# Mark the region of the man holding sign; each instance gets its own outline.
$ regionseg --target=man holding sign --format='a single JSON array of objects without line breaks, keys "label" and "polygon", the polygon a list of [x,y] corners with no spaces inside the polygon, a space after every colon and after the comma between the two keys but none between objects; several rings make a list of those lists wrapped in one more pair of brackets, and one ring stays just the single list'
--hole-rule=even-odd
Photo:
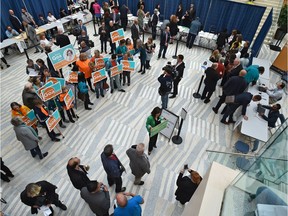
[{"label": "man holding sign", "polygon": [[114,85],[114,79],[118,89],[118,91],[125,92],[125,90],[121,87],[119,74],[123,72],[123,66],[121,71],[118,66],[120,66],[121,65],[117,65],[116,56],[116,54],[112,54],[111,58],[106,64],[106,70],[110,78],[111,94],[113,93],[115,88],[117,88]]},{"label": "man holding sign", "polygon": [[47,126],[45,122],[49,118],[49,114],[48,110],[44,107],[43,102],[40,100],[35,100],[34,103],[35,104],[34,111],[36,116],[38,120],[41,125],[45,126],[46,132],[47,130],[48,135],[51,139],[51,140],[55,142],[59,142],[61,140],[56,137],[61,135],[60,133],[56,133],[52,130],[50,131]]}]

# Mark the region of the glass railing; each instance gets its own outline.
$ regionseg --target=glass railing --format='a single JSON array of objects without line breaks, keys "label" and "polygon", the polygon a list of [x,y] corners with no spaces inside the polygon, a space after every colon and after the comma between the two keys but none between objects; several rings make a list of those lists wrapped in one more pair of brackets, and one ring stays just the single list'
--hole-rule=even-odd
[{"label": "glass railing", "polygon": [[[208,150],[207,151],[210,161],[215,161],[233,169],[239,169],[241,172],[231,185],[226,189],[221,214],[223,216],[253,215],[253,212],[257,212],[263,211],[266,213],[271,211],[272,205],[275,211],[280,211],[281,206],[288,204],[288,123],[287,119],[275,132],[265,144],[262,144],[260,150],[256,153],[243,154],[235,152],[223,152]],[[286,212],[288,216],[288,206]],[[276,213],[269,215],[277,215]]]}]

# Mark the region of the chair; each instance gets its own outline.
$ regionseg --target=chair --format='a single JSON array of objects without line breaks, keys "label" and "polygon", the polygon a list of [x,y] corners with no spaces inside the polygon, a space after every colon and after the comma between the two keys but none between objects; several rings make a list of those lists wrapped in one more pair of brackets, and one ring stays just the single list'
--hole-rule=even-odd
[{"label": "chair", "polygon": [[[235,149],[240,152],[244,154],[247,154],[248,153],[250,148],[249,144],[242,142],[244,141],[238,140],[235,144]],[[259,144],[259,140],[255,139],[257,140],[254,140],[252,150],[251,148],[251,152],[255,152],[258,148]]]},{"label": "chair", "polygon": [[243,157],[238,157],[236,160],[236,166],[240,169],[245,171],[249,170],[250,166],[251,168],[252,162],[250,160]]}]

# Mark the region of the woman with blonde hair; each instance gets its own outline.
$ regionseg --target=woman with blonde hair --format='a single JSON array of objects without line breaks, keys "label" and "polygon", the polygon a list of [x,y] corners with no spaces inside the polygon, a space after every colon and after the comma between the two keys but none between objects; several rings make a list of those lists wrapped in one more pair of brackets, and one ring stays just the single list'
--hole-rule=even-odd
[{"label": "woman with blonde hair", "polygon": [[216,49],[216,51],[215,49],[209,59],[210,61],[214,63],[218,63],[221,56],[218,49]]},{"label": "woman with blonde hair", "polygon": [[92,88],[91,78],[92,78],[91,72],[92,74],[92,67],[86,53],[81,53],[79,57],[79,59],[80,60],[76,61],[76,65],[78,66],[80,72],[84,73],[86,81],[87,81],[91,91],[94,92],[96,91]]},{"label": "woman with blonde hair", "polygon": [[179,202],[183,205],[187,202],[189,202],[194,193],[202,180],[202,178],[199,174],[199,173],[193,170],[189,169],[188,170],[188,171],[190,174],[189,178],[188,176],[183,177],[183,175],[185,171],[185,169],[182,169],[180,172],[176,183],[178,187],[175,193],[176,197],[176,200],[181,201]]}]

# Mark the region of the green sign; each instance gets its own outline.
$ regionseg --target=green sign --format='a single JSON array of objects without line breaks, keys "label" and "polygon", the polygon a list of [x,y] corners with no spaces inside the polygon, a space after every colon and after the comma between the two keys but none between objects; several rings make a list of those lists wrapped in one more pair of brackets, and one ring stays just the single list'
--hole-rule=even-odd
[{"label": "green sign", "polygon": [[168,120],[165,120],[163,121],[159,124],[151,129],[150,137],[151,137],[157,134],[162,130],[166,128],[168,123]]}]

